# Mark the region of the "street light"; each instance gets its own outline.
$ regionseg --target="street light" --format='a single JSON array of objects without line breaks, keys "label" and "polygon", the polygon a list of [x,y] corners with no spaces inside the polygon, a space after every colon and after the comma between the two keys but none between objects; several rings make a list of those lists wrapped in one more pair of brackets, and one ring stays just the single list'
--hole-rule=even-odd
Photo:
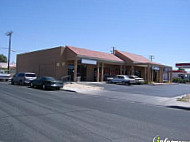
[{"label": "street light", "polygon": [[11,47],[11,37],[13,32],[11,31],[9,32],[8,33],[7,31],[6,36],[9,36],[9,42],[8,55],[8,74],[10,71],[10,61]]}]

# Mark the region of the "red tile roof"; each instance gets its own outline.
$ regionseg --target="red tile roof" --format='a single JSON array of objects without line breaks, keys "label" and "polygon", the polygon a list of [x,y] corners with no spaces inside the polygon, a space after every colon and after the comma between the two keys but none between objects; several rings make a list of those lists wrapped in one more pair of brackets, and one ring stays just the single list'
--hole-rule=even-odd
[{"label": "red tile roof", "polygon": [[162,64],[154,62],[151,61],[144,57],[145,56],[135,54],[122,51],[119,51],[117,50],[115,51],[121,54],[129,59],[133,62],[136,63],[134,62],[139,63],[144,63],[151,64],[162,65]]},{"label": "red tile roof", "polygon": [[103,59],[104,60],[118,62],[123,62],[123,60],[122,60],[116,56],[112,54],[102,52],[98,51],[95,51],[87,49],[81,48],[70,46],[65,46],[74,52],[76,54],[82,56],[93,58]]}]

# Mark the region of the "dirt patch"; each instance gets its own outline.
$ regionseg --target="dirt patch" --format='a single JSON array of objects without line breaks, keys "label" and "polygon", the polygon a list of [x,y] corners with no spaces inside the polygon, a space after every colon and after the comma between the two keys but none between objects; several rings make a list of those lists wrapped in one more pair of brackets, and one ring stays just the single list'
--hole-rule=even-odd
[{"label": "dirt patch", "polygon": [[105,89],[102,87],[87,85],[75,83],[68,83],[64,85],[63,89],[65,90],[69,90],[78,92],[82,92],[85,93],[83,92],[96,91]]},{"label": "dirt patch", "polygon": [[187,94],[183,96],[182,97],[177,99],[177,101],[190,102],[190,94]]}]

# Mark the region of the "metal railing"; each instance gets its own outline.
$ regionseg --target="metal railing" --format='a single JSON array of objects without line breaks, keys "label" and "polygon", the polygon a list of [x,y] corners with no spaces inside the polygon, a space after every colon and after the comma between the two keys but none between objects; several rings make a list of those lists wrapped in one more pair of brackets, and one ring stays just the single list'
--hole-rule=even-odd
[{"label": "metal railing", "polygon": [[65,75],[67,76],[62,76],[61,78],[62,82],[71,82],[71,75]]}]

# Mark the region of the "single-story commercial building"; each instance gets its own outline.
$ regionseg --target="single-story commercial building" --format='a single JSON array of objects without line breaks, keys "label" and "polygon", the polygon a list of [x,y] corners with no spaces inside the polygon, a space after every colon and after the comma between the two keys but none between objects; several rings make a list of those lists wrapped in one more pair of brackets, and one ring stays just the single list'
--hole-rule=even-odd
[{"label": "single-story commercial building", "polygon": [[52,76],[59,79],[69,76],[72,81],[76,81],[80,77],[80,81],[105,81],[107,77],[114,76],[120,74],[133,75],[137,75],[144,78],[148,82],[163,82],[163,78],[164,74],[168,74],[167,75],[168,82],[172,80],[172,67],[163,65],[162,64],[153,62],[142,56],[122,51],[117,50],[112,54],[96,51],[70,46],[60,47],[36,51],[17,55],[17,72],[35,72],[39,76]]},{"label": "single-story commercial building", "polygon": [[[0,70],[3,70],[7,72],[9,71],[7,70],[8,68],[8,63],[6,62],[0,62]],[[15,74],[16,70],[16,63],[10,63],[10,72],[9,70],[10,74]]]}]

